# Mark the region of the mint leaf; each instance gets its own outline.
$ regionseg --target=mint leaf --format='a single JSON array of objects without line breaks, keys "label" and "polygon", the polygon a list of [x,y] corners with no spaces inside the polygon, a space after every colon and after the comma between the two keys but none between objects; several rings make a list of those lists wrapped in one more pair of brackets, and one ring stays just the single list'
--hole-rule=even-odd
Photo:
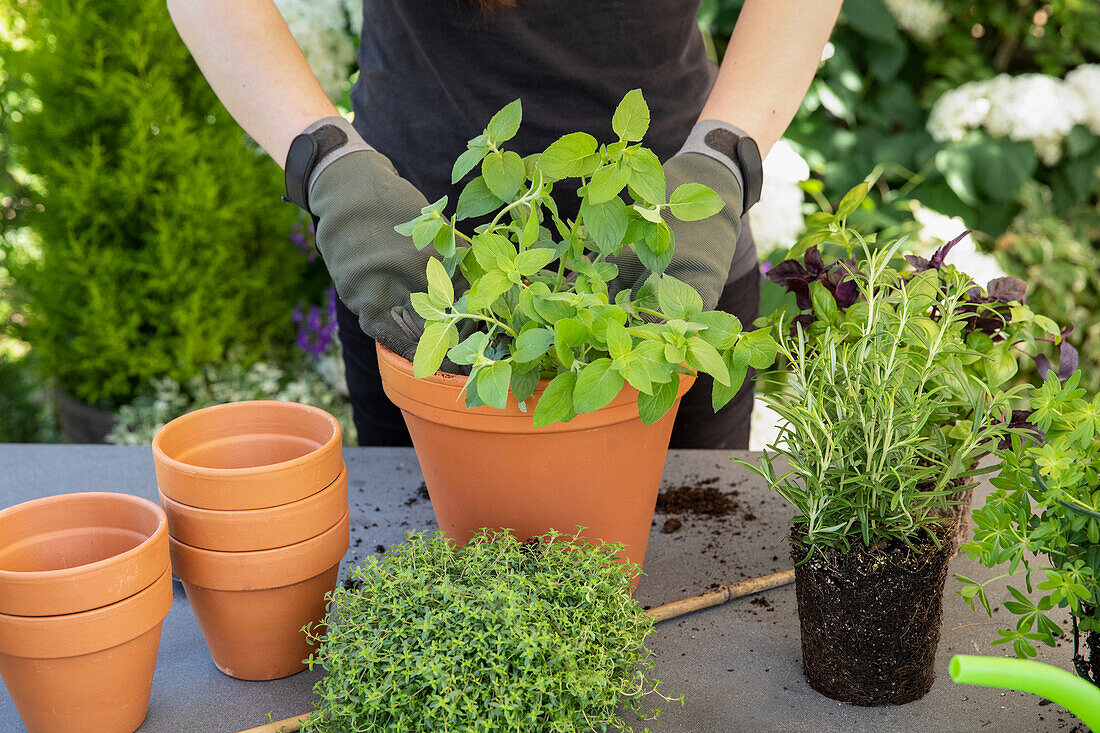
[{"label": "mint leaf", "polygon": [[468,294],[468,306],[471,310],[478,311],[487,309],[504,293],[514,285],[507,274],[499,270],[491,270],[472,284]]},{"label": "mint leaf", "polygon": [[609,354],[613,359],[627,356],[631,351],[632,345],[632,341],[631,337],[624,326],[614,321],[606,321],[605,332],[605,340],[607,344]]},{"label": "mint leaf", "polygon": [[676,188],[671,195],[669,202],[669,209],[676,218],[682,221],[694,221],[707,218],[721,211],[725,204],[721,197],[705,185],[694,183],[685,183]]},{"label": "mint leaf", "polygon": [[738,350],[744,349],[747,356],[749,365],[756,369],[764,369],[769,367],[774,363],[777,352],[777,345],[767,329],[757,329],[743,334],[737,345]]},{"label": "mint leaf", "polygon": [[728,371],[728,384],[723,384],[715,381],[712,390],[712,408],[716,412],[724,406],[737,395],[747,375],[748,363],[748,352],[744,350],[731,350],[726,352],[723,359]]},{"label": "mint leaf", "polygon": [[530,277],[544,268],[557,257],[556,253],[551,249],[539,248],[526,250],[521,252],[515,257],[514,264],[515,269],[522,275],[526,277]]},{"label": "mint leaf", "polygon": [[498,234],[487,232],[473,236],[471,247],[476,261],[486,271],[495,270],[506,271],[512,268],[517,255],[515,246],[505,237]]},{"label": "mint leaf", "polygon": [[573,405],[575,410],[578,414],[596,411],[611,402],[622,389],[624,380],[620,374],[611,369],[611,358],[600,358],[583,367],[578,375],[574,392]]},{"label": "mint leaf", "polygon": [[523,363],[533,362],[539,359],[547,352],[554,340],[554,334],[549,329],[536,327],[526,329],[520,333],[513,346],[512,355],[516,361]]},{"label": "mint leaf", "polygon": [[668,382],[654,386],[652,394],[640,393],[639,398],[639,415],[643,423],[647,425],[654,424],[671,409],[677,398],[679,383],[679,379],[675,378]]},{"label": "mint leaf", "polygon": [[588,328],[581,322],[573,318],[563,318],[555,322],[553,328],[555,353],[564,366],[571,366],[574,360],[572,348],[581,345],[586,339],[588,335]]},{"label": "mint leaf", "polygon": [[428,294],[437,303],[449,305],[453,304],[454,300],[453,284],[442,263],[434,257],[428,259],[426,270],[428,285]]},{"label": "mint leaf", "polygon": [[465,365],[473,365],[482,354],[490,341],[487,333],[478,331],[472,334],[449,350],[448,356],[454,364]]},{"label": "mint leaf", "polygon": [[657,284],[657,292],[660,309],[667,319],[678,319],[689,320],[702,312],[703,308],[701,296],[693,287],[669,275],[663,275]]},{"label": "mint leaf", "polygon": [[563,136],[553,143],[538,157],[537,168],[552,179],[559,179],[569,177],[586,177],[592,174],[600,162],[597,152],[597,140],[587,133],[577,132]]},{"label": "mint leaf", "polygon": [[612,254],[622,243],[628,226],[628,207],[619,197],[615,196],[603,203],[597,204],[593,203],[587,198],[583,199],[580,208],[580,216],[595,244],[596,251],[605,254]]},{"label": "mint leaf", "polygon": [[624,151],[624,160],[630,169],[629,186],[636,196],[648,204],[666,204],[666,181],[663,167],[656,155],[650,150],[643,148],[634,148]]},{"label": "mint leaf", "polygon": [[641,140],[648,129],[650,122],[650,112],[640,89],[633,89],[626,94],[615,110],[612,121],[612,128],[621,140],[632,142]]},{"label": "mint leaf", "polygon": [[498,409],[503,409],[506,405],[512,369],[511,364],[506,361],[496,361],[482,369],[477,381],[477,390],[479,395],[486,404]]},{"label": "mint leaf", "polygon": [[455,163],[452,170],[451,183],[456,184],[479,164],[488,151],[487,147],[483,145],[479,145],[470,148],[461,154]]},{"label": "mint leaf", "polygon": [[700,338],[696,337],[687,339],[686,365],[692,369],[710,374],[718,384],[729,386],[729,371],[719,352],[710,344]]},{"label": "mint leaf", "polygon": [[451,323],[443,321],[427,322],[425,329],[418,342],[414,357],[414,377],[423,379],[436,373],[441,365],[448,350],[458,343],[459,335],[456,327]]},{"label": "mint leaf", "polygon": [[459,197],[456,209],[456,220],[479,217],[497,210],[503,206],[504,202],[489,190],[483,177],[479,176],[465,186]]},{"label": "mint leaf", "polygon": [[445,311],[426,293],[413,293],[410,295],[411,303],[416,313],[427,321],[440,320],[446,317]]},{"label": "mint leaf", "polygon": [[522,118],[522,109],[520,99],[516,99],[497,112],[490,120],[486,128],[486,136],[498,147],[503,143],[511,139],[517,134]]},{"label": "mint leaf", "polygon": [[738,318],[727,312],[718,310],[697,313],[692,319],[708,327],[699,333],[700,337],[708,343],[720,350],[725,350],[734,347],[742,330],[741,324]]},{"label": "mint leaf", "polygon": [[523,372],[518,369],[518,365],[514,365],[511,376],[510,383],[511,390],[518,403],[522,411],[526,411],[526,407],[523,403],[531,397],[540,380],[540,370],[536,367]]},{"label": "mint leaf", "polygon": [[569,422],[576,414],[573,407],[576,376],[573,372],[569,371],[558,375],[551,380],[540,397],[533,413],[533,424],[536,429],[557,422]]},{"label": "mint leaf", "polygon": [[618,196],[630,180],[630,169],[621,162],[614,162],[602,166],[593,173],[590,181],[587,185],[586,199],[593,204],[599,204]]},{"label": "mint leaf", "polygon": [[482,162],[482,175],[489,190],[498,198],[505,202],[511,202],[525,179],[525,170],[522,160],[518,154],[512,151],[498,152],[489,153]]}]

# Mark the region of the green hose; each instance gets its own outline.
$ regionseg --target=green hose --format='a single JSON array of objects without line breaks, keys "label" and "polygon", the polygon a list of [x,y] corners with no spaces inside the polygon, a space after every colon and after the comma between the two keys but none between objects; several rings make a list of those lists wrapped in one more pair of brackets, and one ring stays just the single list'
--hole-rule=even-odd
[{"label": "green hose", "polygon": [[960,683],[1021,690],[1042,696],[1064,707],[1075,715],[1093,731],[1100,731],[1100,689],[1083,679],[1065,670],[1034,661],[1003,657],[991,657],[968,655],[957,655],[952,658],[949,671],[953,681]]}]

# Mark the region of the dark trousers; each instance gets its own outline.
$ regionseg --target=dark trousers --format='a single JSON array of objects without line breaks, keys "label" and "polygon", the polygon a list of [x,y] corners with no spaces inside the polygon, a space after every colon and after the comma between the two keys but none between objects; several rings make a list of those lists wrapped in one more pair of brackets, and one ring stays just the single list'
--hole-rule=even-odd
[{"label": "dark trousers", "polygon": [[[360,446],[412,446],[401,412],[385,396],[380,378],[374,341],[361,330],[356,316],[338,299],[337,316],[348,385]],[[670,448],[746,449],[748,445],[750,418],[753,404],[752,371],[734,399],[716,413],[712,409],[711,396],[712,378],[701,374],[693,387],[683,398],[674,424]],[[716,307],[736,315],[748,330],[759,313],[760,275],[756,269],[726,286]]]}]

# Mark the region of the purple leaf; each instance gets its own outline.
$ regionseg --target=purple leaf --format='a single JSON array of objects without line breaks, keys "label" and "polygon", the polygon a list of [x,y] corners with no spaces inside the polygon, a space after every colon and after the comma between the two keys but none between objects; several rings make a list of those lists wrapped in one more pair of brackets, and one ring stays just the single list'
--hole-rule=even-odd
[{"label": "purple leaf", "polygon": [[946,257],[949,253],[951,249],[955,246],[971,233],[971,230],[967,230],[938,249],[933,255],[929,263],[930,268],[938,269],[943,266]]},{"label": "purple leaf", "polygon": [[815,278],[824,272],[825,268],[821,253],[817,246],[808,248],[804,255],[804,259],[806,270],[809,274]]},{"label": "purple leaf", "polygon": [[1001,277],[990,281],[987,287],[987,291],[990,298],[1003,303],[1009,303],[1015,301],[1024,302],[1026,294],[1026,284],[1023,280],[1013,277]]},{"label": "purple leaf", "polygon": [[1069,342],[1067,337],[1071,334],[1075,326],[1071,325],[1062,330],[1062,340],[1059,346],[1059,366],[1058,375],[1060,380],[1064,381],[1069,378],[1078,367],[1079,361],[1079,354],[1075,347]]},{"label": "purple leaf", "polygon": [[931,266],[929,260],[916,255],[904,255],[904,259],[912,266],[916,273],[920,273],[928,270]]},{"label": "purple leaf", "polygon": [[784,260],[770,269],[767,273],[768,279],[781,286],[788,287],[788,280],[791,278],[805,279],[809,274],[802,264],[795,260]]},{"label": "purple leaf", "polygon": [[809,283],[804,279],[791,277],[787,280],[786,287],[795,294],[797,307],[801,310],[809,310],[812,306],[812,302],[809,287]]}]

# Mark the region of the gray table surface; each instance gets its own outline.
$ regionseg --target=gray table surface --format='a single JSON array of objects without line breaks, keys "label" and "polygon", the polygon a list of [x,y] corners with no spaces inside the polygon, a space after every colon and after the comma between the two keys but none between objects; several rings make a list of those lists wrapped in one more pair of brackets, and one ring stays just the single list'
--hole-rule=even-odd
[{"label": "gray table surface", "polygon": [[[1074,717],[1057,706],[1022,693],[953,684],[946,671],[953,653],[1005,654],[1003,647],[989,647],[997,626],[980,612],[972,612],[955,593],[960,583],[949,578],[935,684],[928,696],[909,705],[865,708],[837,703],[813,691],[803,679],[793,585],[765,593],[766,603],[742,600],[660,624],[649,641],[657,656],[656,676],[687,701],[664,712],[659,730],[671,732],[752,731],[812,732],[897,731],[930,732],[1083,730]],[[706,591],[710,587],[787,568],[786,538],[790,509],[755,478],[730,462],[731,451],[672,451],[667,459],[664,480],[670,486],[718,476],[717,487],[736,495],[741,511],[723,520],[681,515],[682,528],[668,535],[662,531],[666,516],[656,516],[637,600],[650,606]],[[317,670],[270,682],[244,682],[221,675],[210,659],[186,597],[177,585],[175,603],[165,622],[147,720],[140,730],[155,733],[211,732],[230,733],[264,723],[268,712],[277,720],[309,710]],[[0,508],[40,496],[76,491],[111,490],[157,498],[150,450],[141,447],[0,445]],[[341,573],[358,560],[402,539],[404,529],[435,529],[430,503],[415,498],[421,475],[412,449],[345,448],[352,517],[352,541]],[[0,733],[24,731],[8,695],[0,695]],[[1040,649],[1039,660],[1070,668],[1071,644],[1064,642],[1056,649]],[[954,559],[953,571],[984,579],[992,574],[963,557]]]}]

